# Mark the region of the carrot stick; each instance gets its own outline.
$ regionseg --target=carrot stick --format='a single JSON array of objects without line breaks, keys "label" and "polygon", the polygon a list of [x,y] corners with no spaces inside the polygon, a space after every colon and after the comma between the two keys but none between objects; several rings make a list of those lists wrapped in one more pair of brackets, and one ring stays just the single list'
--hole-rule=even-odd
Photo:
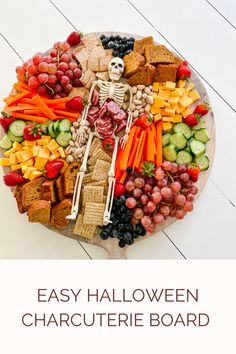
[{"label": "carrot stick", "polygon": [[131,130],[129,135],[128,140],[126,143],[123,155],[121,160],[120,167],[121,170],[126,170],[128,166],[127,167],[129,157],[133,143],[133,140],[137,127],[134,126]]},{"label": "carrot stick", "polygon": [[67,110],[65,103],[57,103],[59,104],[52,105],[48,104],[51,108],[59,110]]},{"label": "carrot stick", "polygon": [[37,115],[39,114],[41,117],[43,115],[41,111],[42,110],[34,109],[25,109],[23,112],[24,114]]},{"label": "carrot stick", "polygon": [[153,133],[154,139],[155,144],[156,142],[156,128],[154,123],[152,123],[150,127]]},{"label": "carrot stick", "polygon": [[65,103],[71,99],[72,98],[67,97],[55,99],[50,99],[43,97],[41,97],[42,99],[46,104],[50,106],[52,105],[52,106],[56,104],[58,104]]},{"label": "carrot stick", "polygon": [[[23,91],[27,90],[32,92],[37,93],[34,89],[30,88],[27,83],[23,82],[18,82],[13,85],[15,89],[17,89],[19,92],[21,87],[21,89],[26,89]],[[16,88],[17,86],[19,88]],[[21,92],[23,92],[22,90]],[[15,86],[16,84],[16,87]]]},{"label": "carrot stick", "polygon": [[17,83],[16,82],[13,86],[15,89],[16,90],[22,93],[28,91],[32,92],[32,91],[29,87],[27,88],[22,87],[22,86]]},{"label": "carrot stick", "polygon": [[24,98],[20,100],[20,103],[23,103],[26,104],[24,103],[29,104],[34,105],[34,104],[31,98]]},{"label": "carrot stick", "polygon": [[150,128],[147,132],[148,136],[148,142],[147,157],[147,161],[151,161],[154,162],[155,160],[155,146],[153,133]]},{"label": "carrot stick", "polygon": [[76,113],[65,111],[58,110],[54,110],[55,114],[57,114],[61,116],[65,115],[64,116],[66,117],[75,118],[77,119],[79,117],[80,113]]},{"label": "carrot stick", "polygon": [[139,138],[135,137],[137,138],[134,141],[134,145],[128,161],[128,165],[129,167],[133,166],[135,156],[138,146],[139,142]]},{"label": "carrot stick", "polygon": [[157,166],[161,166],[163,161],[162,141],[162,122],[160,121],[158,121],[156,127],[156,160],[156,164]]},{"label": "carrot stick", "polygon": [[26,105],[20,106],[16,105],[18,106],[14,106],[6,107],[6,110],[9,112],[20,111],[24,110],[33,109],[31,108],[35,106],[29,107]]},{"label": "carrot stick", "polygon": [[144,146],[144,145],[146,141],[146,131],[144,131],[143,134],[142,138],[139,139],[143,139],[142,140],[140,144],[140,148],[137,161],[136,160],[136,164],[135,167],[137,168],[139,167],[141,163],[143,158]]},{"label": "carrot stick", "polygon": [[135,169],[135,167],[138,167],[138,162],[140,158],[139,157],[141,147],[143,139],[144,133],[144,131],[142,131],[139,140],[138,148],[137,148],[133,164],[133,169]]},{"label": "carrot stick", "polygon": [[36,122],[41,124],[41,123],[43,124],[47,122],[48,120],[47,118],[43,117],[34,116],[26,114],[19,113],[13,112],[12,115],[13,117],[22,119],[23,120],[27,120]]},{"label": "carrot stick", "polygon": [[56,115],[54,113],[47,105],[39,95],[35,95],[32,99],[33,103],[40,109],[45,116],[53,120],[57,119]]},{"label": "carrot stick", "polygon": [[125,180],[127,176],[127,174],[126,170],[125,170],[122,175],[119,181],[119,183],[124,184]]},{"label": "carrot stick", "polygon": [[23,103],[19,102],[18,104],[17,102],[17,107],[27,107],[25,109],[29,108],[30,109],[34,109],[36,106],[32,104]]},{"label": "carrot stick", "polygon": [[27,97],[31,95],[31,92],[30,91],[26,91],[24,92],[19,94],[13,97],[8,99],[7,101],[7,105],[9,106],[14,104],[18,102],[23,98]]}]

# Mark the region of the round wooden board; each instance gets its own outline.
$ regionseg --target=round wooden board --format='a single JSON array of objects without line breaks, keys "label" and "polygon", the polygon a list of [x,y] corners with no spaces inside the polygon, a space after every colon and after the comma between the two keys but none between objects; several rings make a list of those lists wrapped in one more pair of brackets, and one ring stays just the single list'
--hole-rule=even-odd
[{"label": "round wooden board", "polygon": [[[49,225],[43,225],[47,228],[65,236],[84,242],[98,246],[103,248],[107,251],[109,259],[125,259],[126,257],[125,253],[128,246],[124,248],[120,248],[118,245],[117,239],[111,238],[105,241],[100,239],[99,235],[97,235],[91,240],[79,236],[73,235],[72,230],[73,232],[74,223],[71,222],[67,228],[63,230],[56,229]],[[210,166],[208,170],[201,173],[198,181],[197,186],[199,190],[197,197],[199,196],[205,185],[207,181],[210,174],[211,169],[213,162],[215,150],[215,127],[214,116],[212,110],[208,113],[206,121],[206,127],[208,130],[211,138],[207,145],[206,149],[206,153],[210,160]],[[192,75],[190,81],[193,82],[201,97],[201,102],[205,101],[210,102],[206,89],[197,75],[193,70]],[[141,241],[147,238],[147,237],[151,237],[177,220],[174,218],[168,217],[163,224],[157,226],[154,234],[148,235],[144,237],[139,237],[135,242]],[[119,34],[126,37],[133,37],[136,39],[140,39],[144,37],[127,33],[109,32],[93,32],[85,35],[87,36],[92,34],[98,36],[102,34],[108,35],[115,35]],[[0,134],[0,139],[4,135],[3,131],[1,129]],[[4,151],[0,148],[0,156],[3,156]],[[9,171],[9,168],[4,167],[4,171]],[[177,54],[173,52],[174,56],[178,56]],[[13,194],[15,189],[12,189]],[[154,43],[159,44],[158,41]]]}]

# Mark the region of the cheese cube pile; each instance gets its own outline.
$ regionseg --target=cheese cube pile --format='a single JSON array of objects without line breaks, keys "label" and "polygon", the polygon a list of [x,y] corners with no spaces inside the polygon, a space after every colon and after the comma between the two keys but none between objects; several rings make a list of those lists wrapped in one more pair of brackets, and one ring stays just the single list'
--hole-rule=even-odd
[{"label": "cheese cube pile", "polygon": [[48,161],[59,160],[63,161],[64,165],[61,171],[63,173],[68,165],[64,159],[67,157],[63,148],[59,146],[57,142],[49,136],[41,136],[41,139],[34,141],[30,141],[26,140],[21,143],[14,142],[12,148],[5,152],[5,158],[0,158],[0,166],[11,166],[12,171],[21,170],[23,177],[32,181],[37,178],[42,176],[45,169],[45,166]]},{"label": "cheese cube pile", "polygon": [[183,80],[179,80],[177,83],[171,82],[160,83],[156,82],[153,83],[153,92],[154,102],[151,108],[151,112],[154,117],[154,121],[156,122],[160,120],[163,122],[163,131],[167,131],[172,129],[174,123],[179,123],[192,112],[190,108],[191,104],[196,101],[200,98],[198,91],[194,88],[194,84],[190,83],[186,86],[187,81]]}]

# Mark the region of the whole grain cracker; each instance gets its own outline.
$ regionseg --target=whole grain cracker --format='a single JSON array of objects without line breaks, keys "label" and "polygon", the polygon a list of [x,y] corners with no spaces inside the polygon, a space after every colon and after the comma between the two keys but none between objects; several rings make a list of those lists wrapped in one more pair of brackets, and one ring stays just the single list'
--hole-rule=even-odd
[{"label": "whole grain cracker", "polygon": [[90,185],[92,186],[85,186],[83,190],[83,204],[84,206],[87,202],[102,203],[103,203],[103,201],[104,187],[100,186],[94,186]]},{"label": "whole grain cracker", "polygon": [[100,181],[94,181],[90,183],[86,184],[89,186],[89,185],[96,186],[102,186],[104,187],[104,191],[105,193],[105,188],[106,190],[108,184],[107,180],[102,180]]},{"label": "whole grain cracker", "polygon": [[98,225],[102,225],[103,223],[103,219],[105,208],[105,204],[103,203],[93,203],[89,202],[85,204],[85,209],[83,219],[83,223],[85,224]]},{"label": "whole grain cracker", "polygon": [[86,184],[92,182],[92,173],[90,173],[86,174],[83,178],[83,184]]},{"label": "whole grain cracker", "polygon": [[79,214],[76,221],[73,232],[74,234],[79,235],[88,239],[92,239],[95,235],[97,232],[97,226],[95,225],[87,224],[83,224],[83,215]]},{"label": "whole grain cracker", "polygon": [[93,154],[88,161],[88,165],[94,165],[97,159],[99,159],[107,162],[111,162],[111,157],[101,149],[98,150]]},{"label": "whole grain cracker", "polygon": [[108,176],[108,172],[110,168],[110,163],[99,159],[98,158],[95,164],[94,171],[92,173],[92,179],[98,181],[100,181],[106,179]]},{"label": "whole grain cracker", "polygon": [[95,137],[92,142],[90,150],[89,156],[92,156],[99,146],[101,149],[102,145],[101,140],[99,138]]}]

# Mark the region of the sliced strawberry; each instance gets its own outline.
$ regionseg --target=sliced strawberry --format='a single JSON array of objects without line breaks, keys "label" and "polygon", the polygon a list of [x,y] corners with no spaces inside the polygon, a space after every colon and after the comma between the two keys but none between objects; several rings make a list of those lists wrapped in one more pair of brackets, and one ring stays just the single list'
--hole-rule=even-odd
[{"label": "sliced strawberry", "polygon": [[11,187],[24,183],[26,180],[21,174],[15,171],[9,171],[11,172],[7,172],[4,176],[3,179],[6,186],[10,186]]},{"label": "sliced strawberry", "polygon": [[47,174],[45,174],[48,179],[51,179],[56,178],[64,165],[63,161],[54,160],[54,161],[47,162],[45,167],[46,173]]}]

